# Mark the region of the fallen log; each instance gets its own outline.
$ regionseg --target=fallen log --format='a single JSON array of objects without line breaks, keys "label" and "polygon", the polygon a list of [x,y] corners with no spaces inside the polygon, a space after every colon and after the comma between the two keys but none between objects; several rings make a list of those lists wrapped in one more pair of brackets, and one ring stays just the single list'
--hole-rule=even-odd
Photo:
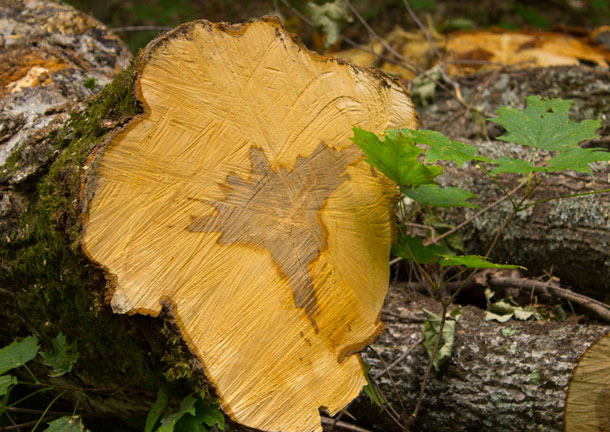
[{"label": "fallen log", "polygon": [[[569,99],[574,101],[569,114],[572,119],[578,121],[589,118],[602,118],[601,138],[585,144],[592,147],[610,148],[610,118],[605,114],[610,111],[610,102],[607,83],[610,78],[610,72],[585,66],[526,69],[509,69],[454,78],[468,107],[463,106],[452,94],[437,86],[430,105],[418,109],[421,120],[421,128],[441,131],[454,140],[459,140],[477,146],[482,154],[495,158],[506,156],[520,158],[527,154],[521,146],[491,140],[504,133],[497,123],[482,121],[486,117],[494,117],[499,106],[524,108],[526,96],[537,94],[545,97]],[[536,277],[546,272],[558,277],[564,286],[571,285],[586,292],[600,292],[608,287],[610,280],[610,194],[597,195],[546,202],[518,215],[509,225],[500,238],[492,256],[495,261],[524,265]],[[536,200],[557,196],[610,188],[610,165],[606,163],[593,164],[594,178],[586,174],[567,171],[550,175],[531,199]],[[505,200],[463,228],[464,242],[468,253],[480,254],[486,251],[500,227],[513,208]],[[481,208],[503,197],[502,191],[493,185],[481,170],[472,164],[460,169],[451,166],[440,179],[443,184],[462,187],[478,195]],[[447,214],[447,222],[457,225],[473,216],[478,209],[465,208]],[[516,178],[507,173],[499,176],[502,184],[509,190],[517,186]]]},{"label": "fallen log", "polygon": [[[114,317],[102,299],[105,292],[115,314],[170,315],[180,332],[170,337],[183,340],[195,356],[174,356],[199,390],[210,382],[226,413],[239,422],[258,429],[292,431],[321,430],[319,408],[334,414],[359,394],[365,380],[359,353],[382,329],[379,317],[389,275],[387,261],[391,245],[396,188],[387,178],[375,174],[349,139],[353,124],[380,133],[391,127],[416,127],[414,110],[403,86],[383,74],[311,53],[273,18],[242,25],[212,24],[204,20],[184,25],[152,42],[142,53],[136,69],[127,70],[59,134],[55,159],[27,182],[14,182],[18,165],[5,166],[3,182],[10,207],[2,232],[2,287],[15,301],[2,315],[34,333],[47,336],[62,331],[83,348],[87,364],[74,373],[85,382],[97,379],[109,360],[115,367],[103,381],[116,386],[121,369],[130,371],[133,385],[122,395],[89,401],[93,409],[110,411],[147,379],[159,383],[158,359],[144,360],[155,344],[165,344],[141,328],[126,329],[134,321]],[[132,85],[145,110],[141,114],[130,89]],[[137,400],[119,411],[137,410]],[[107,346],[109,337],[117,337],[117,347]]]},{"label": "fallen log", "polygon": [[[562,431],[564,426],[564,412],[569,383],[580,358],[591,344],[610,330],[608,325],[542,321],[509,321],[505,323],[485,321],[483,310],[467,305],[458,325],[452,355],[439,372],[432,372],[414,430],[453,431],[491,430],[498,431]],[[371,374],[389,403],[406,419],[413,411],[428,358],[426,351],[422,345],[422,307],[440,314],[440,306],[429,297],[392,285],[382,315],[387,330],[371,345],[374,351],[368,350],[363,353],[363,360],[371,366]],[[385,413],[373,406],[364,395],[347,409],[360,423],[385,430],[402,430]],[[396,360],[400,361],[387,370]]]}]

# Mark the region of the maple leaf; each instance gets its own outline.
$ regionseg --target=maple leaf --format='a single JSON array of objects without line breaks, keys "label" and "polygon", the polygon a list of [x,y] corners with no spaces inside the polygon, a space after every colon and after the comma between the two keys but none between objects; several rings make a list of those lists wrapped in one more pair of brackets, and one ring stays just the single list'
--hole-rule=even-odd
[{"label": "maple leaf", "polygon": [[576,147],[582,140],[600,137],[594,133],[601,125],[600,120],[585,120],[581,122],[575,122],[569,119],[567,114],[572,101],[557,99],[543,99],[539,96],[528,96],[527,101],[527,106],[525,110],[502,107],[498,108],[498,117],[491,120],[500,124],[506,129],[507,133],[497,138],[500,140],[551,151],[562,150],[568,147]]}]

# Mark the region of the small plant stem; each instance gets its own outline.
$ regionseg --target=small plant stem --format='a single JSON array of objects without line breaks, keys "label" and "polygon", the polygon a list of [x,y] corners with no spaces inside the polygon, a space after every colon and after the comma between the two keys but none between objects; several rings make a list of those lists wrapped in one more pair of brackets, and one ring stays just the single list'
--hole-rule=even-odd
[{"label": "small plant stem", "polygon": [[495,247],[501,235],[518,211],[519,210],[513,210],[510,215],[506,218],[504,222],[496,234],[490,246],[487,251],[485,256],[488,258]]},{"label": "small plant stem", "polygon": [[[495,207],[508,198],[505,194],[502,197],[487,206],[455,227],[439,236],[433,239],[430,239],[423,242],[423,246],[427,246],[438,243],[441,240],[459,230],[483,214]],[[522,183],[516,187],[512,189],[509,193],[511,195],[518,191],[520,189],[526,185]]]},{"label": "small plant stem", "polygon": [[35,432],[38,426],[44,418],[46,416],[47,412],[55,402],[56,401],[68,391],[66,390],[65,390],[60,393],[49,403],[36,424],[34,426],[31,431],[31,432]]},{"label": "small plant stem", "polygon": [[415,258],[408,244],[406,242],[405,244],[413,262],[414,262],[421,273],[422,275],[434,289],[436,292],[440,292],[439,286],[434,282],[430,276],[421,265]]},{"label": "small plant stem", "polygon": [[464,273],[468,270],[466,267],[465,269],[452,276],[443,282],[441,286],[441,289],[445,287],[451,280],[455,279]]},{"label": "small plant stem", "polygon": [[[403,411],[404,413],[405,408],[401,398],[399,394],[397,385],[391,374],[388,372],[388,376],[396,393],[398,396],[398,400],[400,404]],[[381,364],[385,370],[389,370],[386,363],[382,356],[371,346],[369,344],[368,348],[373,351],[378,358],[380,360]],[[399,413],[394,413],[399,417],[400,417]],[[369,375],[369,378],[372,379],[374,378]],[[391,405],[387,404],[391,407]]]},{"label": "small plant stem", "polygon": [[605,189],[601,190],[579,193],[562,195],[543,199],[530,203],[519,209],[521,210],[525,210],[529,208],[538,204],[554,200],[584,196],[606,193],[610,192],[610,189]]},{"label": "small plant stem", "polygon": [[475,161],[475,162],[480,169],[500,188],[510,201],[513,206],[513,208],[517,208],[517,206],[509,192],[505,189],[489,171],[484,167],[483,167],[481,163],[477,161]]},{"label": "small plant stem", "polygon": [[[529,195],[530,189],[530,184],[534,171],[530,171],[529,173],[526,190],[525,194],[528,195]],[[537,154],[538,151],[537,147],[534,151],[533,157],[532,160],[532,165],[536,166],[535,165],[535,161]]]},{"label": "small plant stem", "polygon": [[[46,387],[48,388],[43,388],[35,391],[18,400],[10,405],[7,406],[9,407],[13,407],[33,396],[39,393],[52,390],[52,388],[50,388]],[[21,383],[21,382],[18,384],[27,384],[25,383]]]},{"label": "small plant stem", "polygon": [[430,357],[422,383],[414,411],[408,420],[405,426],[405,431],[408,431],[417,417],[419,411],[421,406],[429,378],[440,343],[446,319],[447,306],[443,301],[442,306],[442,311],[441,320],[438,333],[433,350],[432,354]]},{"label": "small plant stem", "polygon": [[34,379],[35,383],[40,385],[42,384],[32,372],[27,366],[26,364],[21,365],[23,366],[33,379]]}]

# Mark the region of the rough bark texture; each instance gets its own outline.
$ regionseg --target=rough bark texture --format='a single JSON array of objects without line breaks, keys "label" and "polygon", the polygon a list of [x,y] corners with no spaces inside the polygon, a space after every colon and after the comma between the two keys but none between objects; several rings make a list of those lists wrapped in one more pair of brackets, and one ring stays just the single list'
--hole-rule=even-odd
[{"label": "rough bark texture", "polygon": [[[453,139],[476,145],[483,154],[496,158],[501,156],[522,157],[527,154],[522,147],[491,139],[504,133],[500,125],[492,122],[483,123],[483,117],[494,117],[498,106],[524,107],[526,96],[536,94],[552,98],[573,99],[570,117],[578,121],[588,118],[602,118],[601,138],[591,141],[586,145],[609,148],[610,141],[610,72],[586,67],[559,67],[528,70],[508,70],[456,79],[471,109],[466,109],[453,97],[438,87],[432,104],[420,109],[421,128],[439,130]],[[494,260],[524,265],[532,274],[541,275],[545,270],[559,277],[563,283],[572,284],[586,290],[605,289],[610,283],[610,195],[606,194],[548,202],[518,215],[503,234],[493,254]],[[595,179],[587,175],[568,171],[551,175],[532,198],[539,199],[554,196],[610,188],[610,164],[599,163],[594,166]],[[469,252],[476,253],[487,250],[493,238],[512,208],[508,202],[504,202],[466,227],[464,241]],[[503,196],[501,190],[493,185],[476,166],[466,166],[462,169],[451,168],[441,179],[444,184],[464,187],[479,195],[486,205]],[[458,224],[475,213],[476,209],[459,210],[448,217],[450,223]],[[503,173],[502,182],[509,190],[516,186],[515,177]]]},{"label": "rough bark texture", "polygon": [[84,393],[81,403],[84,410],[128,417],[149,407],[160,385],[167,382],[179,386],[191,381],[190,389],[205,390],[202,370],[170,322],[142,317],[128,318],[114,315],[104,300],[105,279],[102,271],[91,264],[81,251],[77,234],[80,228],[80,171],[87,154],[112,131],[141,110],[133,94],[133,68],[128,69],[92,100],[91,95],[100,91],[128,62],[129,54],[123,44],[97,21],[67,6],[49,2],[11,0],[0,5],[0,85],[0,152],[3,165],[0,175],[0,345],[4,345],[16,337],[34,334],[40,337],[43,345],[49,350],[51,339],[61,331],[71,340],[77,340],[80,357],[69,383],[102,390]]},{"label": "rough bark texture", "polygon": [[46,163],[53,155],[52,143],[44,142],[43,138],[51,132],[61,127],[68,118],[71,110],[79,106],[113,79],[119,71],[127,66],[130,55],[124,44],[95,19],[68,6],[44,1],[7,0],[0,4],[0,61],[2,65],[0,72],[0,165],[5,164],[10,153],[21,144],[28,142],[28,149],[10,162],[19,166],[11,182],[19,181],[35,170],[37,165]]},{"label": "rough bark texture", "polygon": [[[440,372],[432,372],[415,429],[423,431],[563,431],[563,412],[569,381],[579,358],[594,341],[610,330],[609,326],[596,324],[582,325],[565,322],[529,321],[487,322],[483,320],[483,311],[475,307],[466,306],[459,324],[452,356],[441,368]],[[396,410],[405,414],[405,419],[413,411],[428,358],[426,351],[419,343],[423,340],[421,307],[440,314],[440,305],[423,295],[406,291],[399,286],[391,286],[382,317],[387,329],[372,346],[380,355],[383,361],[369,349],[362,356],[371,366],[371,373],[384,395]],[[400,430],[387,415],[372,407],[366,397],[362,397],[348,409],[360,420],[368,420],[380,430]],[[406,351],[409,351],[405,358],[390,370],[390,374],[378,375]],[[511,331],[505,335],[502,330]]]}]

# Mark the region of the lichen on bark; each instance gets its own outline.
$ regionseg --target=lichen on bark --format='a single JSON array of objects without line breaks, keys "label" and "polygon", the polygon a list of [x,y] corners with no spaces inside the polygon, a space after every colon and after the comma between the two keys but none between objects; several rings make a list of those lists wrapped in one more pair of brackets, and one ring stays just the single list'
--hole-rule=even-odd
[{"label": "lichen on bark", "polygon": [[[23,181],[11,181],[22,165],[17,163],[5,165],[1,183],[4,205],[0,228],[0,286],[7,295],[2,297],[7,303],[0,313],[1,320],[9,324],[0,328],[0,343],[5,344],[18,335],[34,334],[40,337],[44,346],[60,332],[77,341],[80,358],[75,367],[72,378],[88,387],[123,389],[111,397],[89,394],[84,399],[98,411],[111,411],[118,415],[128,415],[145,409],[151,403],[158,387],[169,383],[207,394],[202,372],[186,346],[168,320],[155,320],[145,317],[126,317],[114,315],[105,300],[106,280],[102,269],[92,264],[82,252],[80,243],[81,227],[81,167],[92,150],[121,128],[129,119],[142,111],[133,91],[136,66],[134,62],[92,100],[85,109],[73,112],[65,127],[43,138],[54,151],[55,157],[47,164],[38,165]],[[18,152],[10,158],[18,162],[24,153]],[[143,391],[144,397],[130,397]]]}]

